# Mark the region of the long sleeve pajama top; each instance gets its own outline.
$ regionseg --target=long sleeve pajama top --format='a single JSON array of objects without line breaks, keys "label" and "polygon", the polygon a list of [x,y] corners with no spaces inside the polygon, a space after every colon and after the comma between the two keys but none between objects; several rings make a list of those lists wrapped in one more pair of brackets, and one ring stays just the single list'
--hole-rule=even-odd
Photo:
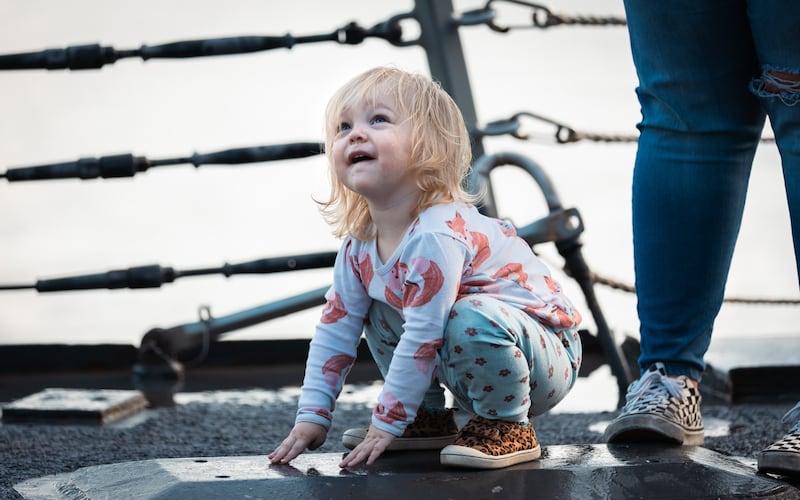
[{"label": "long sleeve pajama top", "polygon": [[346,238],[335,262],[333,284],[326,294],[326,304],[310,346],[296,422],[314,422],[329,428],[333,417],[334,405],[353,362],[371,301],[381,301],[395,309],[404,320],[403,330],[372,417],[373,425],[398,437],[413,420],[440,362],[438,348],[443,345],[445,328],[453,305],[457,299],[470,294],[487,294],[523,310],[555,331],[577,327],[581,316],[551,278],[549,271],[508,223],[481,215],[473,205],[460,203],[436,204],[423,211],[407,230],[403,239],[387,262],[380,262],[375,240],[364,241]]}]

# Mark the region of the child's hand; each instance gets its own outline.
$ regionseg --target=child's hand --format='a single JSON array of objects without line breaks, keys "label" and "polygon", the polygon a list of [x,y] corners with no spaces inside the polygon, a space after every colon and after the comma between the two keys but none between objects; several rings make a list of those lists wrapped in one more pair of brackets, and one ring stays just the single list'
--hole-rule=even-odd
[{"label": "child's hand", "polygon": [[339,465],[341,468],[358,465],[366,459],[366,465],[371,465],[383,452],[395,438],[395,436],[371,425],[364,440],[342,459]]},{"label": "child's hand", "polygon": [[268,456],[272,464],[286,464],[299,455],[307,449],[314,450],[323,444],[327,435],[327,430],[322,426],[318,424],[307,422],[299,422],[294,427],[290,433],[276,449],[271,453]]}]

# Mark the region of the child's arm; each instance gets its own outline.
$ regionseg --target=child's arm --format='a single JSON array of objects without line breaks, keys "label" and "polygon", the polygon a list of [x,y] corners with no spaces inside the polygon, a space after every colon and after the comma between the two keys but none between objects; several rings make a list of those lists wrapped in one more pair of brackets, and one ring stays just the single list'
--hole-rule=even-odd
[{"label": "child's arm", "polygon": [[302,421],[320,424],[329,429],[336,401],[341,390],[347,374],[355,361],[358,346],[371,300],[364,286],[349,264],[350,257],[353,247],[349,242],[345,242],[337,257],[334,269],[334,284],[325,295],[326,303],[310,345],[296,423]]},{"label": "child's arm", "polygon": [[327,303],[323,309],[321,319],[311,342],[295,425],[287,437],[269,456],[272,463],[287,463],[306,450],[314,450],[323,444],[332,421],[335,402],[355,358],[364,319],[370,300],[362,284],[349,268],[348,261],[349,244],[345,243],[337,258],[334,268],[334,284],[326,294]]},{"label": "child's arm", "polygon": [[407,424],[413,420],[420,403],[438,368],[439,356],[437,351],[443,342],[444,329],[457,293],[466,253],[464,245],[451,238],[429,234],[408,243],[400,259],[403,274],[397,276],[397,283],[401,288],[391,290],[397,298],[388,298],[389,302],[401,301],[405,318],[404,331],[395,350],[378,404],[373,413],[372,423],[364,440],[340,462],[340,467],[350,467],[365,462],[369,466],[381,455],[396,437],[402,434]]},{"label": "child's arm", "polygon": [[399,287],[393,290],[387,290],[390,302],[401,301],[404,317],[403,332],[395,348],[379,399],[379,403],[373,412],[372,421],[373,426],[398,437],[414,419],[419,406],[437,371],[440,363],[439,350],[444,342],[444,331],[457,295],[466,257],[466,246],[453,238],[432,233],[424,233],[409,241],[400,257],[398,279]]},{"label": "child's arm", "polygon": [[318,424],[307,422],[299,422],[294,427],[290,433],[276,449],[271,453],[268,456],[272,464],[285,464],[295,458],[307,449],[314,450],[323,444],[327,435],[327,429]]}]

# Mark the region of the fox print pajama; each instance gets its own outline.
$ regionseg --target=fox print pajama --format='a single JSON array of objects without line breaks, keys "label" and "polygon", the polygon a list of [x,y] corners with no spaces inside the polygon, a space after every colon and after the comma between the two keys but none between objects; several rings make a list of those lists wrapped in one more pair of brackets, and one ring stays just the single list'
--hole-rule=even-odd
[{"label": "fox print pajama", "polygon": [[550,272],[507,222],[483,216],[473,205],[462,203],[441,203],[422,210],[392,254],[383,261],[375,240],[345,239],[335,262],[333,286],[326,293],[326,304],[310,346],[296,422],[314,422],[330,428],[336,400],[354,360],[360,339],[364,333],[385,381],[372,415],[372,425],[395,436],[401,436],[421,405],[439,409],[445,404],[439,381],[449,389],[458,405],[485,418],[520,421],[547,411],[565,396],[576,379],[581,359],[581,348],[577,330],[581,317]]},{"label": "fox print pajama", "polygon": [[[459,299],[453,307],[445,332],[443,345],[440,351],[441,363],[438,373],[425,396],[422,404],[435,409],[444,407],[444,393],[439,381],[450,391],[459,408],[486,418],[510,421],[526,421],[529,416],[537,416],[549,410],[565,397],[577,379],[581,352],[580,340],[575,329],[554,332],[522,311],[489,296],[474,295]],[[369,321],[365,331],[368,346],[383,376],[387,374],[394,350],[402,333],[402,317],[383,303],[375,302],[370,309]]]}]

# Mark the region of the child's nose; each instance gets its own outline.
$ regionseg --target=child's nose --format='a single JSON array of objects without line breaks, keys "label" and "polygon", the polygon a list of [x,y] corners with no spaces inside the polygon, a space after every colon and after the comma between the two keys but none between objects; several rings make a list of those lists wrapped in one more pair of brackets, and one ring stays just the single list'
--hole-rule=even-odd
[{"label": "child's nose", "polygon": [[357,123],[353,125],[351,130],[348,135],[351,142],[360,141],[366,139],[366,130],[364,124]]}]

